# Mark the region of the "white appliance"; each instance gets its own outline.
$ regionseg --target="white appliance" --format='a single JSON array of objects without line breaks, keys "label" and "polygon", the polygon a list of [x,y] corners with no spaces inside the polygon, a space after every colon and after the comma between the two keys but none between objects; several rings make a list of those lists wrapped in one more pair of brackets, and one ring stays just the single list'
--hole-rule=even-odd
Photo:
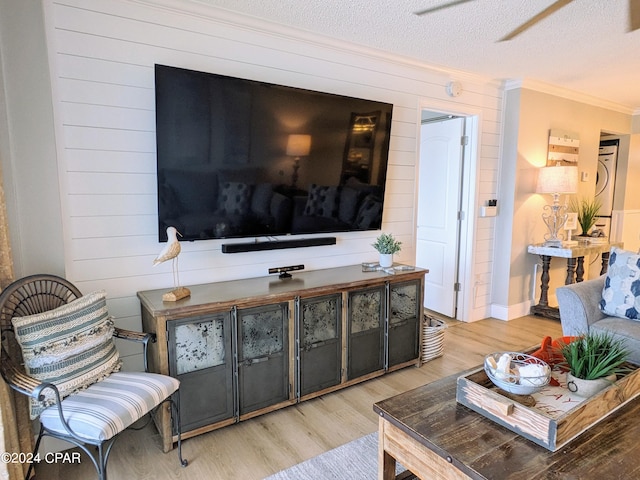
[{"label": "white appliance", "polygon": [[[600,254],[593,254],[585,258],[585,264],[588,258],[588,271],[585,276],[585,278],[590,279],[597,278],[600,274],[602,267],[602,259]],[[611,227],[611,217],[597,217],[594,229],[601,230],[607,239],[610,237]]]},{"label": "white appliance", "polygon": [[614,195],[617,159],[618,147],[618,140],[607,140],[600,143],[597,172],[595,198],[600,201],[601,205],[599,212],[599,216],[610,217],[612,213]]},{"label": "white appliance", "polygon": [[[611,224],[616,176],[616,171],[619,140],[605,140],[600,142],[597,171],[595,198],[600,201],[601,205],[599,212],[599,216],[596,220],[594,228],[602,231],[605,237],[610,238]],[[595,278],[600,275],[601,267],[601,255],[592,255],[589,259],[589,265],[587,278]]]}]

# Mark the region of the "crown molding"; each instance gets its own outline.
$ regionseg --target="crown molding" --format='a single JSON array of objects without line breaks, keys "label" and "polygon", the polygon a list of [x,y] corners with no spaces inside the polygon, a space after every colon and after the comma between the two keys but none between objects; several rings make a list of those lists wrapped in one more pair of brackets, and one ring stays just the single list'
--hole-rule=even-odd
[{"label": "crown molding", "polygon": [[530,79],[509,79],[504,82],[504,89],[505,91],[523,88],[586,104],[629,115],[634,115],[640,113],[640,110],[635,110],[627,106],[623,105],[604,99],[550,84]]}]

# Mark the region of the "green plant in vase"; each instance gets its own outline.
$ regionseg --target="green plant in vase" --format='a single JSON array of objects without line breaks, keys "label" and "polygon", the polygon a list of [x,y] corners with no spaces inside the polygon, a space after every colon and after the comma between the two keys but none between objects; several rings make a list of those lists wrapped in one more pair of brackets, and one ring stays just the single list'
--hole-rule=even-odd
[{"label": "green plant in vase", "polygon": [[394,238],[392,234],[387,233],[383,233],[377,237],[375,242],[371,245],[380,253],[380,258],[379,262],[381,267],[391,267],[393,263],[393,254],[398,253],[401,249],[402,242],[401,242]]},{"label": "green plant in vase", "polygon": [[[563,365],[568,368],[567,383],[569,390],[583,396],[589,396],[615,382],[618,376],[628,372],[629,368],[625,365],[630,352],[625,345],[624,340],[615,338],[612,334],[605,332],[591,332],[561,346],[560,351],[564,358]],[[583,381],[596,381],[588,387]],[[594,391],[587,390],[594,387]]]},{"label": "green plant in vase", "polygon": [[578,223],[580,224],[582,231],[581,236],[589,236],[589,232],[596,222],[601,205],[600,201],[594,198],[592,199],[583,199],[581,200],[573,199],[570,204],[570,210],[577,213]]}]

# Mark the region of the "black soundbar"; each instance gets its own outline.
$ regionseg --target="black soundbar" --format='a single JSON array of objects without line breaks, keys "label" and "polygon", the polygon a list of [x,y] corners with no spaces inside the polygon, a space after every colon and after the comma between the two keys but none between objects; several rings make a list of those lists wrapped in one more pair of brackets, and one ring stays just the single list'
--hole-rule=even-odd
[{"label": "black soundbar", "polygon": [[282,249],[306,247],[328,245],[332,245],[336,244],[336,237],[320,237],[314,238],[288,240],[281,240],[257,242],[245,243],[240,243],[222,244],[222,253],[236,253],[260,251]]}]

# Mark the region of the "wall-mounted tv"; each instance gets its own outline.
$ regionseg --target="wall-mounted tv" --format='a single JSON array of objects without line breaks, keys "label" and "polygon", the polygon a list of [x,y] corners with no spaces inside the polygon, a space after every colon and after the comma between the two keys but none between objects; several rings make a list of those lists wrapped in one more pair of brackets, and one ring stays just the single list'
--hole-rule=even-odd
[{"label": "wall-mounted tv", "polygon": [[155,65],[158,212],[159,239],[166,242],[166,227],[175,226],[186,240],[251,237],[381,229],[381,225],[392,113],[392,104],[159,65]]}]

